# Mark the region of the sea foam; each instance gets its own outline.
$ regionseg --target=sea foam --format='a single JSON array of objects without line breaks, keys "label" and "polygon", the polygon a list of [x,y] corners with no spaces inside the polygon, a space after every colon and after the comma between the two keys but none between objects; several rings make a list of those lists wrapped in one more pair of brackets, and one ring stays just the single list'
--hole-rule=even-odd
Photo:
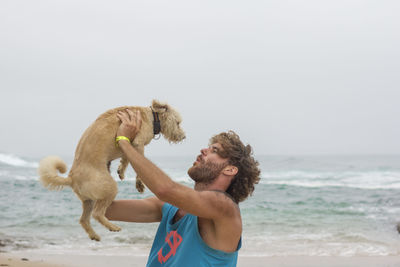
[{"label": "sea foam", "polygon": [[23,159],[17,156],[10,154],[8,154],[0,153],[0,163],[17,167],[23,167],[36,168],[38,167],[38,163],[36,162],[30,162]]},{"label": "sea foam", "polygon": [[278,172],[267,172],[263,174],[260,182],[264,184],[277,185],[284,185],[306,187],[344,187],[366,189],[400,189],[400,171],[355,171],[329,172],[283,171]]}]

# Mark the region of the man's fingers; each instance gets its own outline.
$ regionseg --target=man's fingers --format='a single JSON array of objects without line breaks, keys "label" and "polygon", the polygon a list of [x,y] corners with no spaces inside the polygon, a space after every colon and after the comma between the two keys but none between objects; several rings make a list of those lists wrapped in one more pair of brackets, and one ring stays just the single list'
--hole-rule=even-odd
[{"label": "man's fingers", "polygon": [[128,114],[131,120],[134,116],[134,114],[132,110],[128,109],[126,109],[126,111]]},{"label": "man's fingers", "polygon": [[136,119],[136,121],[139,125],[141,123],[142,117],[141,119],[141,114],[139,110],[136,111],[136,117],[135,115]]},{"label": "man's fingers", "polygon": [[129,117],[127,113],[122,111],[118,111],[117,116],[121,121],[121,122],[125,123],[129,122]]},{"label": "man's fingers", "polygon": [[138,128],[140,128],[142,120],[140,111],[138,110],[136,110],[136,112],[131,111],[133,110],[127,109],[124,111],[119,111],[117,112],[117,116],[121,121],[123,123],[130,124],[134,123],[136,124]]},{"label": "man's fingers", "polygon": [[123,120],[122,116],[118,111],[117,116],[121,121]]},{"label": "man's fingers", "polygon": [[137,124],[141,122],[141,114],[139,110],[136,110],[136,112],[134,112],[131,110],[127,109],[127,111],[129,115],[131,120],[135,120]]},{"label": "man's fingers", "polygon": [[127,115],[129,123],[130,122],[133,120],[134,116],[133,112],[129,109],[124,110],[126,111],[125,114]]}]

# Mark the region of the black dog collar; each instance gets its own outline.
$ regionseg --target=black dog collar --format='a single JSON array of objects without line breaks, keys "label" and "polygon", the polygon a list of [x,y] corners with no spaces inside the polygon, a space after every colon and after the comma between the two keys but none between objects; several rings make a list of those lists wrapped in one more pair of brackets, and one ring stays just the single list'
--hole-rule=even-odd
[{"label": "black dog collar", "polygon": [[156,135],[160,134],[161,128],[161,126],[158,113],[153,111],[152,109],[152,111],[154,120],[153,121],[153,131],[154,135]]}]

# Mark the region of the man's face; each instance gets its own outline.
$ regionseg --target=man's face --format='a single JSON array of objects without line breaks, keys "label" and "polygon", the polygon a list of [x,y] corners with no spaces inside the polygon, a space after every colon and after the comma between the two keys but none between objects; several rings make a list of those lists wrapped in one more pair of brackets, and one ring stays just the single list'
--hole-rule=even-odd
[{"label": "man's face", "polygon": [[222,150],[222,146],[217,143],[216,144],[212,144],[209,148],[205,148],[201,150],[201,154],[197,157],[195,162],[194,162],[192,167],[188,171],[188,175],[197,183],[208,184],[215,180],[225,167],[228,166],[228,160],[221,157],[218,153]]}]

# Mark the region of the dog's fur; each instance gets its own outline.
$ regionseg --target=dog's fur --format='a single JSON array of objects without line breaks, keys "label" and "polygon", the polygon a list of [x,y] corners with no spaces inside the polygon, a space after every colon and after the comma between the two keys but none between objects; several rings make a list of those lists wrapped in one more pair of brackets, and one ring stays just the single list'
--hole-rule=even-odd
[{"label": "dog's fur", "polygon": [[[161,133],[169,142],[176,143],[181,141],[186,137],[183,131],[180,127],[181,117],[177,111],[176,111],[167,104],[153,100],[151,107],[139,107],[133,106],[116,108],[108,111],[98,117],[96,121],[84,132],[76,149],[74,161],[67,178],[59,176],[57,170],[62,173],[65,173],[67,169],[66,165],[58,156],[50,156],[41,160],[38,170],[42,184],[50,190],[59,190],[66,186],[71,186],[73,190],[82,202],[83,212],[80,219],[80,223],[91,239],[99,241],[100,237],[95,233],[90,224],[90,217],[93,210],[93,217],[106,227],[111,231],[119,231],[121,228],[109,222],[105,215],[106,210],[114,199],[117,193],[117,184],[110,174],[110,164],[114,159],[121,158],[121,162],[118,168],[119,179],[123,179],[125,170],[128,164],[128,160],[124,157],[122,151],[115,145],[115,139],[117,130],[121,122],[116,115],[118,111],[129,109],[133,111],[140,110],[142,119],[142,124],[140,130],[136,136],[132,143],[142,155],[144,152],[144,146],[148,144],[154,137],[153,128],[153,111],[158,113],[161,124]],[[136,186],[139,192],[143,192],[144,185],[138,176],[136,179]]]}]

